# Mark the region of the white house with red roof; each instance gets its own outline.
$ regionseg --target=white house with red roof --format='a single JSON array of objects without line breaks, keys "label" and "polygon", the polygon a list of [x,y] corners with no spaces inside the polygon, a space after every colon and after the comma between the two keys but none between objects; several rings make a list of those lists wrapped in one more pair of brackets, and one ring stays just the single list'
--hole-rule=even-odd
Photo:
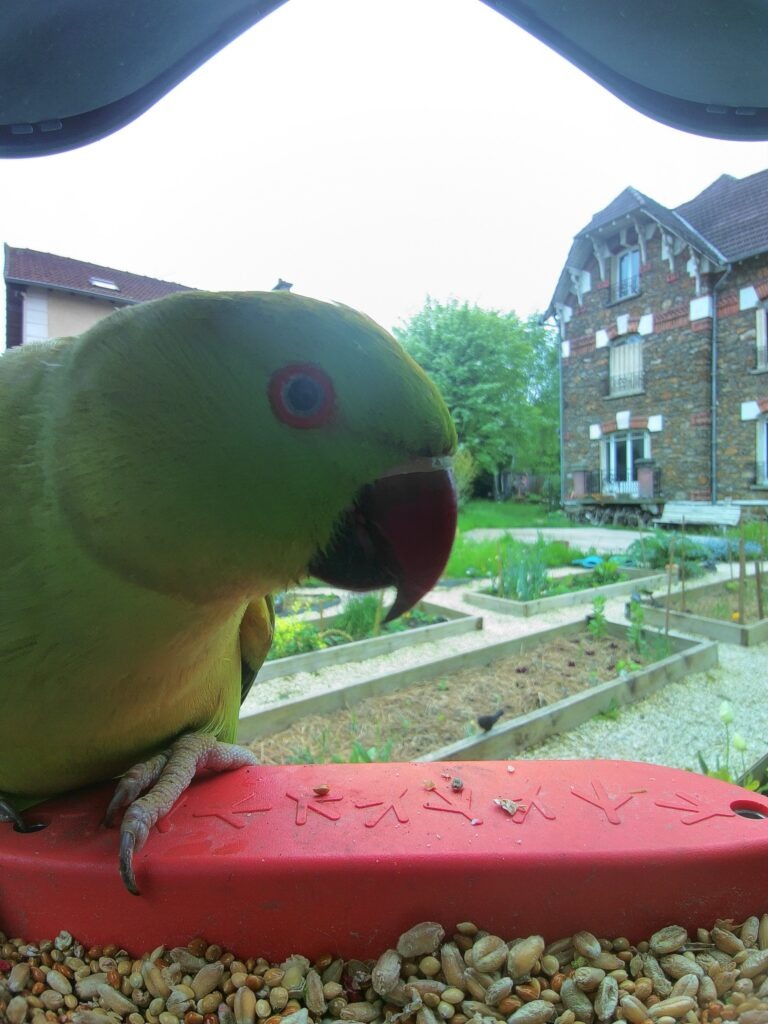
[{"label": "white house with red roof", "polygon": [[6,295],[6,348],[26,343],[78,334],[117,308],[163,297],[176,292],[195,290],[187,286],[53,254],[5,244],[4,272]]}]

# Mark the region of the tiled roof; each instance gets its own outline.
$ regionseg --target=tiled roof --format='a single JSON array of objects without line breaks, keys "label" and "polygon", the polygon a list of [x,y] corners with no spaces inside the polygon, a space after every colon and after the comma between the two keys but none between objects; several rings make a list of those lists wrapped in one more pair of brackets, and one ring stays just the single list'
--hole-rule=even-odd
[{"label": "tiled roof", "polygon": [[717,245],[687,218],[676,211],[666,207],[632,187],[626,189],[605,208],[594,215],[589,224],[575,237],[587,236],[634,211],[643,212],[663,226],[668,228],[679,237],[712,260],[716,264],[724,262],[724,255]]},{"label": "tiled roof", "polygon": [[605,233],[604,229],[636,212],[652,218],[720,267],[768,251],[768,169],[742,179],[724,174],[693,199],[673,209],[666,207],[629,186],[602,210],[593,215],[590,221],[575,237],[554,293],[544,317],[551,317],[557,304],[565,300],[572,289],[568,269],[583,267],[592,253],[591,237]]},{"label": "tiled roof", "polygon": [[589,233],[640,208],[648,198],[632,187],[628,187],[603,209],[594,214],[588,225],[579,232],[576,237]]},{"label": "tiled roof", "polygon": [[66,257],[34,250],[12,247],[5,244],[5,280],[9,283],[33,285],[83,294],[106,300],[118,305],[137,303],[159,298],[176,292],[194,290],[188,286],[156,279]]},{"label": "tiled roof", "polygon": [[675,211],[719,249],[730,262],[739,260],[768,251],[768,169],[740,179],[724,174],[693,199],[677,207]]}]

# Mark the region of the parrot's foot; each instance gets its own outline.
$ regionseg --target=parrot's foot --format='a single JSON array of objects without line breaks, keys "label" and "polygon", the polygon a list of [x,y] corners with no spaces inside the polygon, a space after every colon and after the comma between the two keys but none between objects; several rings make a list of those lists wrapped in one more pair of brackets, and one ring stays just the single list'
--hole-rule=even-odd
[{"label": "parrot's foot", "polygon": [[6,798],[0,795],[0,822],[13,822],[15,829],[19,832],[24,832],[36,830],[32,827],[28,827],[21,815]]},{"label": "parrot's foot", "polygon": [[120,872],[127,889],[135,895],[139,894],[133,867],[133,856],[144,844],[153,825],[171,810],[174,804],[189,786],[198,768],[206,768],[215,771],[229,771],[240,767],[258,764],[257,758],[248,750],[234,744],[220,742],[210,734],[193,733],[181,737],[166,751],[132,768],[121,778],[105,815],[105,825],[112,826],[120,809],[127,808],[122,820],[120,832]]}]

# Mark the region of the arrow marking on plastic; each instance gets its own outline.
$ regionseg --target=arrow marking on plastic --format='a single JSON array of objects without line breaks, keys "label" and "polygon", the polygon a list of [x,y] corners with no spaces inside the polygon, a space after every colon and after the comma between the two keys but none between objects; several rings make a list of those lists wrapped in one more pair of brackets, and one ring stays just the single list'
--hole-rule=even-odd
[{"label": "arrow marking on plastic", "polygon": [[[477,825],[482,824],[482,820],[478,818],[461,806],[457,806],[453,799],[449,799],[448,797],[436,790],[432,790],[433,796],[444,802],[437,805],[426,801],[423,806],[425,809],[457,814],[461,815],[473,824]],[[455,799],[461,800],[465,798],[464,802],[471,807],[471,791],[465,788],[461,793],[455,794]]]},{"label": "arrow marking on plastic", "polygon": [[215,817],[235,828],[240,829],[245,827],[247,823],[243,818],[238,816],[255,813],[264,813],[272,810],[271,805],[260,806],[255,801],[255,794],[250,794],[231,806],[230,810],[226,810],[219,806],[206,807],[192,811],[192,818]]},{"label": "arrow marking on plastic", "polygon": [[308,812],[312,811],[328,820],[335,821],[339,820],[341,814],[323,805],[342,800],[344,796],[328,796],[319,798],[313,793],[302,793],[298,796],[288,791],[285,795],[297,804],[295,821],[296,825],[304,825],[308,818]]},{"label": "arrow marking on plastic", "polygon": [[678,803],[667,801],[655,801],[656,806],[667,809],[676,810],[681,812],[689,817],[681,817],[681,823],[687,825],[693,825],[714,817],[735,817],[735,812],[729,808],[725,810],[718,809],[723,805],[714,807],[705,803],[701,799],[677,792],[674,796],[678,798]]},{"label": "arrow marking on plastic", "polygon": [[556,815],[547,808],[540,798],[541,788],[541,784],[526,791],[521,796],[514,796],[514,802],[518,804],[518,808],[514,815],[511,816],[511,820],[518,825],[524,822],[531,810],[536,809],[546,820],[555,820]]},{"label": "arrow marking on plastic", "polygon": [[616,811],[633,798],[633,794],[627,794],[622,797],[616,796],[610,796],[601,782],[593,780],[591,784],[594,792],[594,797],[571,786],[571,793],[575,796],[598,808],[604,812],[609,823],[616,825],[621,824],[621,820]]},{"label": "arrow marking on plastic", "polygon": [[[402,824],[408,823],[410,819],[400,806],[400,802],[408,792],[406,787],[396,799],[388,803],[383,810],[377,815],[364,822],[366,828],[372,828],[379,824],[384,817],[391,811],[392,811],[398,822]],[[384,799],[379,801],[354,802],[354,806],[358,809],[365,809],[373,807],[382,807],[385,803]]]}]

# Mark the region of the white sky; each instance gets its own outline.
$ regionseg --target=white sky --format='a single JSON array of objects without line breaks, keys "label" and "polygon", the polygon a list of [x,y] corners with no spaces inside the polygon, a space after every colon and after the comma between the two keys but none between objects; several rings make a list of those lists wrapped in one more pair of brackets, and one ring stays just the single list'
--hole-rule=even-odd
[{"label": "white sky", "polygon": [[637,114],[554,53],[477,0],[291,0],[206,64],[131,126],[82,150],[43,159],[0,161],[0,192],[3,196],[2,239],[12,245],[39,249],[209,289],[270,289],[279,276],[294,282],[297,291],[354,305],[389,327],[419,310],[427,293],[443,301],[451,295],[524,315],[547,306],[574,233],[629,184],[669,206],[691,198],[723,172],[740,177],[768,167],[768,143],[724,143],[681,133]]}]

